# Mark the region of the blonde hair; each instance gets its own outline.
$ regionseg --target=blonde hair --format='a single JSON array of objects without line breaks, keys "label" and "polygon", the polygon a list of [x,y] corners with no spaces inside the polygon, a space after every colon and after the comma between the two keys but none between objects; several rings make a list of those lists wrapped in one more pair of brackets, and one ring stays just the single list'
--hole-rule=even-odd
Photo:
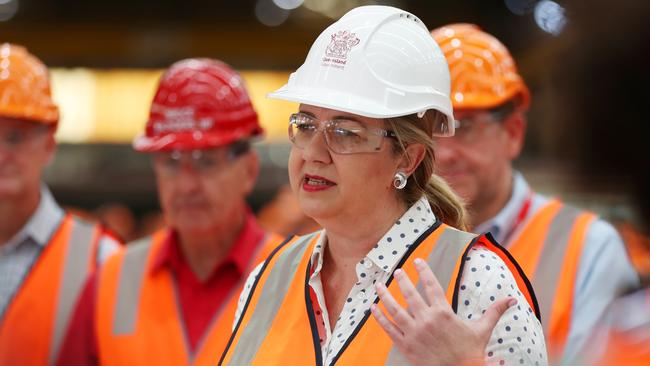
[{"label": "blonde hair", "polygon": [[462,201],[442,178],[434,174],[434,165],[435,161],[433,131],[444,122],[446,116],[437,110],[428,110],[421,119],[415,114],[400,117],[390,118],[386,120],[388,127],[397,135],[393,143],[393,150],[396,155],[404,153],[408,145],[416,143],[422,144],[425,148],[425,155],[422,161],[410,177],[406,186],[403,190],[397,192],[409,207],[422,197],[426,197],[437,219],[453,227],[463,230],[467,230],[467,214]]}]

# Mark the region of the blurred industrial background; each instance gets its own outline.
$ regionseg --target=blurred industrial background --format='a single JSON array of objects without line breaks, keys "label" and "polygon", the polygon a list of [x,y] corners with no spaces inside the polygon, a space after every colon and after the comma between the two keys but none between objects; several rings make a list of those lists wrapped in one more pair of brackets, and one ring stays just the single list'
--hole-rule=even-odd
[{"label": "blurred industrial background", "polygon": [[[266,100],[264,94],[281,86],[303,60],[312,42],[324,27],[355,6],[371,4],[395,5],[418,15],[430,29],[452,22],[473,22],[501,39],[511,50],[533,94],[525,151],[517,164],[538,191],[558,196],[611,218],[628,218],[632,213],[622,194],[586,191],[572,182],[574,166],[562,153],[571,141],[563,127],[549,122],[561,114],[551,97],[554,87],[551,75],[557,52],[570,41],[564,31],[573,16],[562,1],[534,0],[404,0],[382,1],[346,0],[123,0],[101,1],[67,0],[0,0],[0,41],[22,44],[51,67],[54,97],[61,107],[62,120],[57,137],[60,143],[56,160],[47,173],[46,180],[59,202],[124,227],[119,234],[128,239],[147,231],[158,222],[155,183],[147,156],[133,152],[129,143],[143,128],[156,83],[162,69],[181,58],[206,56],[223,60],[242,72],[267,133],[266,139],[257,144],[263,165],[256,192],[249,199],[255,211],[271,200],[281,186],[287,182],[286,164],[289,148],[286,132],[287,116],[297,107],[293,104]],[[594,181],[594,185],[606,185],[615,193],[619,180],[610,176]]]}]

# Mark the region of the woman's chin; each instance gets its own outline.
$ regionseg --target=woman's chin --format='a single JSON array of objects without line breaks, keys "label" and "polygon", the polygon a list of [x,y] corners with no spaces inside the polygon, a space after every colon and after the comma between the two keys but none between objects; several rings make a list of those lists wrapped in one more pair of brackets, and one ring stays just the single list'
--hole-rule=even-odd
[{"label": "woman's chin", "polygon": [[325,219],[328,219],[336,215],[338,211],[333,206],[331,202],[318,201],[314,200],[308,200],[300,199],[300,206],[303,213],[307,216],[318,222]]}]

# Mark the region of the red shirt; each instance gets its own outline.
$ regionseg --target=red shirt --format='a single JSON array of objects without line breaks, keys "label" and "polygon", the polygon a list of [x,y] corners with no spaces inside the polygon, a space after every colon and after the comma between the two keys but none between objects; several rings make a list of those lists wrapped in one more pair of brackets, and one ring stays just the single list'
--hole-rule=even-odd
[{"label": "red shirt", "polygon": [[[182,315],[181,324],[183,324],[190,346],[194,351],[215,314],[235,293],[239,286],[246,278],[259,245],[266,234],[258,225],[253,215],[248,212],[244,226],[224,260],[217,264],[212,273],[205,281],[200,281],[196,276],[185,259],[180,248],[176,232],[169,229],[169,234],[152,266],[151,271],[167,270],[173,273]],[[59,357],[58,365],[98,365],[94,312],[96,297],[96,275],[87,282],[78,304]]]}]

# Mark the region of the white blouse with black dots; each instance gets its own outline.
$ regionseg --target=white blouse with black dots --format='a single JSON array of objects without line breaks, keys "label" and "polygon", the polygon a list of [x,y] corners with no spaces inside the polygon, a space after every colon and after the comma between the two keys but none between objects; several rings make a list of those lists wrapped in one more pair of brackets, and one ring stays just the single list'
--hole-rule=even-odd
[{"label": "white blouse with black dots", "polygon": [[[478,246],[472,249],[468,254],[461,280],[457,315],[464,319],[478,319],[493,302],[503,297],[515,297],[518,301],[517,305],[507,310],[495,328],[486,349],[486,363],[490,365],[547,365],[546,349],[541,325],[518,288],[515,279],[502,260],[487,248]],[[313,273],[308,281],[318,301],[313,304],[319,330],[324,366],[329,366],[377,297],[374,286],[375,281],[386,282],[412,243],[416,241],[420,235],[434,224],[436,219],[427,200],[423,198],[410,207],[407,211],[356,266],[357,282],[350,291],[346,301],[333,329],[331,329],[320,276],[324,248],[327,243],[325,230],[316,245],[311,257]],[[262,265],[260,264],[250,275],[240,296],[233,326],[237,323],[253,283]]]}]

